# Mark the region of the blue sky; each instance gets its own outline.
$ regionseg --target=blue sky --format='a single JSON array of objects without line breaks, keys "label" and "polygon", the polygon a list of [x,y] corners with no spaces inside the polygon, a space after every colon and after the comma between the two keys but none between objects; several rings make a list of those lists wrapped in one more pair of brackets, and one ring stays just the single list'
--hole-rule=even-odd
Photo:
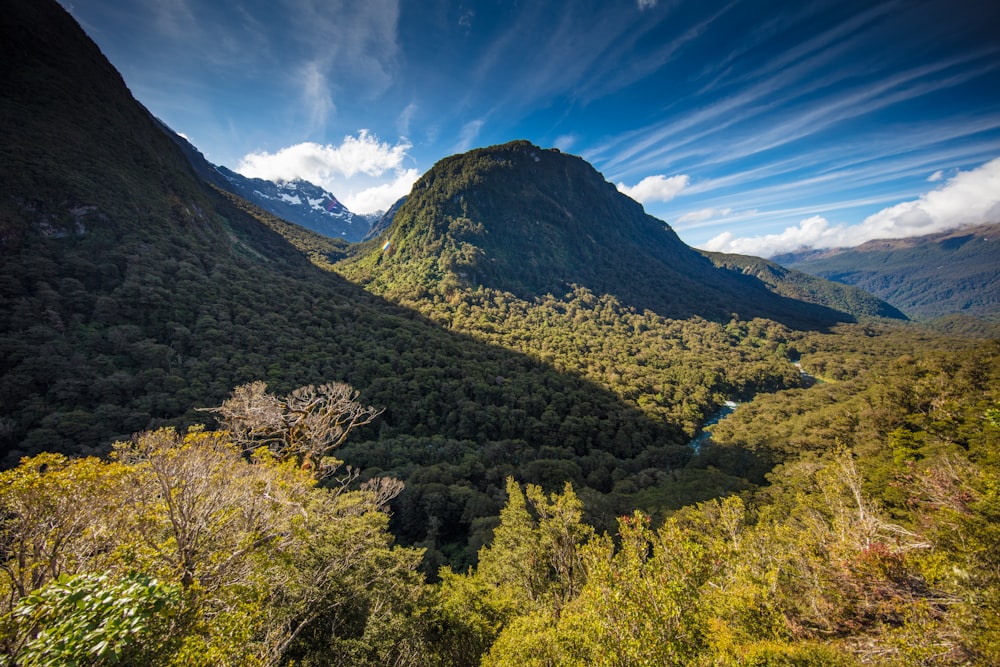
[{"label": "blue sky", "polygon": [[765,255],[806,246],[854,245],[871,238],[920,234],[968,223],[1000,221],[1000,2],[980,0],[819,1],[799,2],[668,0],[481,1],[417,0],[61,0],[119,70],[138,100],[218,164],[271,179],[304,177],[326,187],[358,213],[386,208],[439,159],[457,152],[521,138],[581,156],[696,247]]}]

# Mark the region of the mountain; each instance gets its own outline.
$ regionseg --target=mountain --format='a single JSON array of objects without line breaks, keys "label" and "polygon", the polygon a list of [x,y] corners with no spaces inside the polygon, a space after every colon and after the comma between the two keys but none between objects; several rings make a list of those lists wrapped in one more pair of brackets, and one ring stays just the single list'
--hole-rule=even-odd
[{"label": "mountain", "polygon": [[775,262],[752,256],[703,252],[717,267],[740,274],[752,276],[758,279],[772,290],[783,296],[813,303],[820,303],[857,316],[899,319],[906,319],[905,315],[894,307],[860,288],[835,282],[782,266]]},{"label": "mountain", "polygon": [[183,151],[198,175],[208,183],[239,196],[280,218],[332,238],[342,238],[349,242],[359,242],[367,236],[373,223],[381,218],[382,214],[361,215],[351,212],[331,193],[305,180],[275,182],[264,179],[246,177],[223,166],[211,164],[199,150],[167,126],[160,122],[163,129]]},{"label": "mountain", "polygon": [[[375,664],[426,665],[513,664],[543,657],[562,664],[595,664],[623,656],[634,664],[927,664],[998,664],[1000,344],[947,340],[885,319],[826,331],[795,331],[773,319],[736,319],[724,309],[774,313],[790,321],[841,321],[845,315],[771,292],[820,285],[758,259],[696,255],[578,159],[519,143],[446,160],[402,205],[381,237],[353,246],[290,223],[205,179],[170,135],[129,93],[122,79],[71,17],[53,0],[7,0],[0,15],[0,412],[1,466],[36,453],[107,454],[109,442],[153,428],[201,423],[235,386],[262,379],[278,397],[302,385],[346,381],[383,413],[335,453],[354,469],[325,485],[266,455],[252,464],[227,448],[228,437],[193,435],[179,448],[157,433],[138,438],[116,461],[45,456],[4,471],[0,490],[2,653],[20,664],[108,658],[123,664]],[[745,402],[695,450],[690,439],[727,400]],[[383,475],[406,482],[388,517],[379,510],[398,484],[361,485]],[[405,307],[343,279],[352,272]],[[832,304],[857,292],[828,290],[813,296]],[[419,553],[440,584],[424,581],[415,570]],[[808,388],[792,358],[825,382]],[[130,618],[129,625],[96,624],[94,618]]]},{"label": "mountain", "polygon": [[370,228],[363,241],[371,240],[376,238],[386,231],[391,225],[396,215],[403,204],[407,200],[407,195],[398,200],[386,211],[380,215],[377,219],[373,220]]},{"label": "mountain", "polygon": [[684,244],[667,224],[646,214],[640,204],[622,194],[586,161],[554,149],[544,150],[523,140],[444,158],[418,181],[384,233],[340,269],[344,274],[378,292],[401,298],[415,298],[429,290],[473,289],[477,286],[508,292],[525,299],[564,294],[576,287],[613,296],[639,311],[648,309],[664,317],[719,319],[763,317],[802,327],[822,326],[855,319],[849,301],[841,299],[834,308],[816,293],[798,293],[808,300],[787,297],[753,274],[719,269],[710,259]]},{"label": "mountain", "polygon": [[[251,203],[223,195],[200,179],[170,136],[130,94],[120,76],[67,13],[53,1],[16,0],[0,16],[0,53],[5,94],[0,101],[0,422],[0,443],[9,463],[22,454],[46,450],[78,453],[103,451],[112,439],[155,426],[205,420],[194,408],[218,403],[238,384],[263,378],[278,392],[311,383],[341,380],[357,385],[368,402],[392,407],[381,419],[376,438],[422,431],[447,437],[456,431],[436,427],[460,398],[485,415],[491,404],[513,404],[511,391],[528,392],[545,407],[555,394],[585,396],[614,422],[635,411],[604,390],[558,374],[531,359],[448,333],[411,311],[394,306],[317,267],[281,235],[291,227],[329,253],[321,238],[269,216]],[[502,375],[515,378],[472,399],[466,396],[468,382]],[[634,428],[659,433],[662,429],[639,418]],[[557,389],[532,386],[536,380]]]},{"label": "mountain", "polygon": [[[279,396],[303,385],[343,380],[358,389],[363,403],[386,409],[377,422],[354,435],[339,455],[367,478],[390,473],[405,481],[406,489],[394,505],[393,529],[402,541],[427,546],[430,572],[443,562],[467,566],[496,524],[508,475],[555,490],[572,480],[604,528],[639,502],[653,511],[741,487],[741,480],[716,471],[684,471],[692,455],[685,442],[724,398],[797,385],[800,373],[787,361],[788,330],[772,322],[666,322],[580,290],[524,315],[501,299],[508,319],[502,326],[483,320],[477,336],[381,298],[316,265],[331,265],[346,252],[343,243],[288,223],[205,181],[171,134],[133,99],[121,77],[67,12],[52,0],[11,0],[0,15],[0,264],[0,464],[11,467],[20,457],[46,451],[73,455],[106,453],[112,441],[163,426],[182,427],[212,418],[198,407],[217,406],[239,385],[262,379]],[[521,352],[511,342],[483,340],[489,330],[525,338],[533,347]],[[571,364],[599,364],[609,372],[575,372]]]},{"label": "mountain", "polygon": [[913,238],[870,241],[857,247],[809,251],[778,256],[774,261],[810,274],[861,288],[887,301],[910,316],[923,321],[950,315],[971,316],[994,322],[1000,321],[1000,224],[966,227]]},{"label": "mountain", "polygon": [[371,225],[368,217],[357,215],[350,211],[329,192],[307,181],[301,180],[274,182],[258,178],[248,178],[221,166],[217,169],[229,182],[233,192],[284,219],[330,237],[340,237],[350,242],[359,242],[366,236]]}]

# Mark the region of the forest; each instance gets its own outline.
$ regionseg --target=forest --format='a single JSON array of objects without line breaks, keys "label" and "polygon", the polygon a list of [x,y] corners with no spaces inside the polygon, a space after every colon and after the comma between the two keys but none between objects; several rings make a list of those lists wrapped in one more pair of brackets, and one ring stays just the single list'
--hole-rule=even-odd
[{"label": "forest", "polygon": [[[424,176],[378,239],[351,246],[288,224],[208,184],[67,12],[48,0],[14,0],[0,21],[0,253],[0,665],[433,665],[1000,665],[1000,344],[963,325],[948,334],[909,321],[861,290],[810,279],[761,260],[698,254],[581,160],[520,141],[447,158]],[[738,405],[696,448],[689,443],[728,402]]]},{"label": "forest", "polygon": [[716,469],[744,477],[744,488],[655,516],[637,509],[620,514],[609,531],[595,527],[573,481],[552,489],[507,476],[499,520],[471,567],[442,566],[431,580],[420,570],[425,548],[399,546],[390,532],[389,506],[403,485],[382,476],[359,485],[359,473],[335,458],[349,432],[380,416],[345,385],[310,387],[276,398],[262,384],[242,387],[216,408],[223,430],[161,428],[116,444],[110,459],[40,454],[3,473],[2,637],[10,665],[142,664],[683,665],[929,665],[995,664],[1000,657],[1000,478],[1000,343],[967,341],[927,349],[925,333],[852,325],[836,333],[804,335],[795,342],[804,366],[823,382],[759,395],[714,427],[711,441],[685,465],[692,472]]}]

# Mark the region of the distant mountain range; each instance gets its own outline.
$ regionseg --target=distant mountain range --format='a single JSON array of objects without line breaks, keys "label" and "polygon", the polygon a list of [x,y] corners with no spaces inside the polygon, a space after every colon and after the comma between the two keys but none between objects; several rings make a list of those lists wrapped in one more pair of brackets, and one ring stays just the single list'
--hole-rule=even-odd
[{"label": "distant mountain range", "polygon": [[351,212],[331,193],[307,181],[302,180],[274,182],[258,178],[249,178],[218,165],[219,171],[231,185],[231,191],[284,219],[330,237],[339,237],[351,242],[359,242],[367,235],[373,221],[378,220],[382,214],[362,215]]},{"label": "distant mountain range", "polygon": [[912,318],[926,320],[952,315],[972,316],[993,322],[1000,322],[1000,224],[965,227],[919,237],[871,241],[856,247],[806,251],[775,256],[772,261],[819,277],[858,287],[885,300]]},{"label": "distant mountain range", "polygon": [[249,178],[226,167],[210,163],[196,147],[161,122],[163,129],[181,148],[195,170],[204,180],[222,189],[237,195],[257,205],[263,209],[285,220],[332,238],[341,238],[349,242],[359,242],[368,235],[373,224],[381,218],[383,213],[364,215],[351,212],[333,194],[310,182],[302,180],[276,182],[258,178]]}]

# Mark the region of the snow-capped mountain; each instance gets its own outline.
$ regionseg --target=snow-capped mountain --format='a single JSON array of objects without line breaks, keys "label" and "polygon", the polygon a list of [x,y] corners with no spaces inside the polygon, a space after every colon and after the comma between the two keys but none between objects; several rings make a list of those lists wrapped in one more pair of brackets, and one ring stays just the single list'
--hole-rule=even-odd
[{"label": "snow-capped mountain", "polygon": [[371,225],[371,216],[363,216],[351,212],[331,193],[318,186],[303,180],[276,182],[243,176],[223,166],[215,166],[216,170],[226,179],[232,191],[279,217],[327,236],[343,238],[350,242],[358,242],[366,236]]},{"label": "snow-capped mountain", "polygon": [[366,215],[356,214],[350,211],[331,193],[309,182],[302,180],[278,183],[258,178],[249,178],[222,166],[211,164],[198,149],[186,139],[157,119],[160,126],[170,139],[181,148],[195,172],[205,181],[254,203],[263,209],[287,221],[327,236],[342,238],[349,242],[358,242],[365,238],[372,224],[381,218],[382,212]]}]

